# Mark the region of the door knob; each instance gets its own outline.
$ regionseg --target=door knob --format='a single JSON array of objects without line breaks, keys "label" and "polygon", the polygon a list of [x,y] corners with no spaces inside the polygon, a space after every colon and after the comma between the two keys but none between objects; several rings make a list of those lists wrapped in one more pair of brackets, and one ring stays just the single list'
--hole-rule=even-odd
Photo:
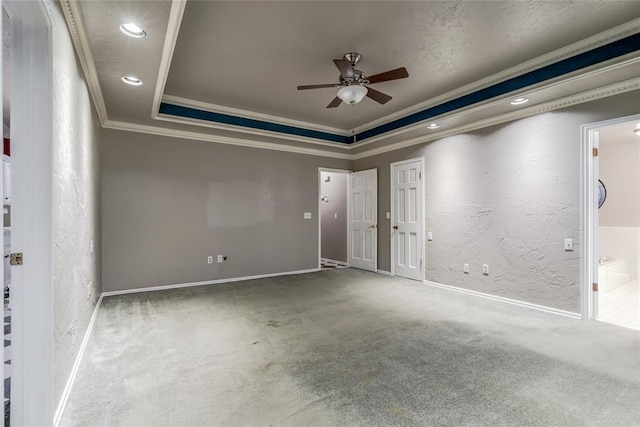
[{"label": "door knob", "polygon": [[374,229],[377,228],[377,225],[375,224],[371,225],[368,227]]},{"label": "door knob", "polygon": [[394,226],[393,227],[394,230],[398,230],[398,226],[396,225]]}]

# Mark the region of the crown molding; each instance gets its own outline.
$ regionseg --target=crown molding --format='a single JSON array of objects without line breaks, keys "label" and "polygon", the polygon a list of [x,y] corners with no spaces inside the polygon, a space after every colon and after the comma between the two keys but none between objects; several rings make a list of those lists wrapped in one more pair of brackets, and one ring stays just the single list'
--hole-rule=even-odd
[{"label": "crown molding", "polygon": [[424,102],[412,106],[355,128],[351,130],[357,134],[403,117],[444,103],[483,89],[517,76],[569,58],[640,32],[640,17],[631,21],[598,34],[561,48],[477,81],[471,83]]},{"label": "crown molding", "polygon": [[[425,126],[429,122],[453,117],[493,106],[504,101],[509,95],[448,115],[444,115],[401,129],[346,146],[340,143],[324,142],[298,136],[285,136],[277,134],[279,138],[335,148],[339,147],[348,152],[332,152],[325,150],[248,140],[166,128],[109,120],[103,95],[84,22],[79,0],[60,0],[61,8],[89,90],[101,124],[104,128],[233,145],[350,160],[355,160],[470,131],[630,91],[640,89],[640,79],[632,79],[474,122],[466,125],[444,130],[355,154],[349,154],[348,151]],[[258,113],[190,100],[163,94],[173,53],[187,0],[173,0],[152,107],[152,118],[160,120],[221,129],[238,129],[230,125],[211,124],[196,120],[167,118],[159,115],[160,102],[164,99],[177,104],[225,114],[234,114],[243,117],[331,132],[346,136],[367,130],[396,119],[457,98],[511,78],[562,60],[640,32],[640,18],[516,66],[430,100],[413,106],[349,131]],[[526,88],[521,93],[547,88],[606,72],[639,61],[640,57],[630,58],[625,55],[626,60],[566,78],[556,79],[548,85],[538,85]],[[242,129],[243,132],[257,135],[274,136],[273,132]]]},{"label": "crown molding", "polygon": [[171,6],[170,14],[162,52],[161,60],[158,73],[151,112],[151,118],[157,118],[159,111],[167,79],[181,24],[187,0],[173,0]]},{"label": "crown molding", "polygon": [[310,138],[282,133],[229,125],[202,120],[159,113],[155,118],[157,120],[187,125],[204,127],[221,130],[236,131],[240,129],[243,134],[249,134],[268,137],[276,137],[280,139],[284,139],[299,142],[347,150],[351,148],[350,146],[339,142],[334,142],[322,141],[314,138]]},{"label": "crown molding", "polygon": [[[166,102],[172,104],[211,112],[237,116],[244,118],[264,121],[291,126],[331,133],[346,136],[351,136],[351,131],[344,129],[316,124],[308,122],[277,116],[224,106],[171,95],[165,95],[162,98],[162,102]],[[237,126],[221,124],[222,128],[228,129],[237,130]]]},{"label": "crown molding", "polygon": [[[361,147],[375,142],[403,134],[404,133],[427,127],[430,123],[460,117],[470,113],[476,112],[503,104],[512,98],[513,94],[506,94],[481,103],[475,104],[473,106],[457,110],[453,112],[435,116],[430,120],[417,123],[413,125],[403,127],[365,140],[361,142],[355,142],[349,145],[352,148]],[[532,86],[523,91],[518,91],[518,95],[524,97],[533,98],[535,92],[542,90],[547,90],[559,87],[610,72],[628,66],[640,63],[640,54],[635,53],[636,56],[625,59],[621,61],[600,68],[585,72],[578,72],[570,77],[552,81],[547,84],[541,84]]]},{"label": "crown molding", "polygon": [[329,152],[325,150],[291,146],[279,144],[225,137],[207,134],[146,125],[117,121],[109,121],[103,125],[104,128],[125,131],[193,140],[245,147],[280,151],[308,155],[341,159],[352,160],[352,155],[344,153]]},{"label": "crown molding", "polygon": [[[239,138],[224,137],[196,132],[178,130],[167,128],[116,121],[109,121],[102,127],[110,129],[149,134],[170,137],[262,149],[349,160],[357,160],[440,139],[523,118],[564,108],[583,103],[640,89],[640,77],[628,80],[577,94],[503,114],[464,125],[407,140],[355,154],[328,152],[324,150],[255,141],[250,141]],[[349,150],[357,147],[345,147]]]},{"label": "crown molding", "polygon": [[500,124],[511,121],[567,107],[640,89],[640,78],[636,78],[572,95],[512,112],[477,121],[464,126],[460,126],[428,135],[414,138],[352,155],[352,160],[356,160],[377,155],[423,143]]},{"label": "crown molding", "polygon": [[71,38],[82,68],[88,88],[102,126],[108,121],[107,111],[98,75],[90,45],[79,0],[60,0],[62,10]]}]

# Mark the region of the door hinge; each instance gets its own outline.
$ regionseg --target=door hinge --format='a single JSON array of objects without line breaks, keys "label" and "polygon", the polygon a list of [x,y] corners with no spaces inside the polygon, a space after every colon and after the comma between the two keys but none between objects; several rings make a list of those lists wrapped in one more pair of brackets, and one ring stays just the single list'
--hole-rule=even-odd
[{"label": "door hinge", "polygon": [[598,157],[599,151],[597,147],[594,147],[592,151],[593,155],[593,157]]},{"label": "door hinge", "polygon": [[419,179],[423,178],[422,177],[422,173],[420,171],[419,173]]},{"label": "door hinge", "polygon": [[598,283],[593,283],[592,286],[592,288],[594,292],[598,292]]},{"label": "door hinge", "polygon": [[10,265],[14,266],[17,265],[23,265],[23,253],[11,253],[10,256]]}]

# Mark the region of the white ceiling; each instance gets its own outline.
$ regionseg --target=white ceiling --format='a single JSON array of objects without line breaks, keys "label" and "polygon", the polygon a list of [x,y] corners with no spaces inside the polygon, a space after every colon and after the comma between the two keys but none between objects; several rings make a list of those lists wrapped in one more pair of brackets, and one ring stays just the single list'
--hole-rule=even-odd
[{"label": "white ceiling", "polygon": [[630,122],[622,124],[598,129],[599,135],[599,145],[611,145],[633,143],[640,143],[640,136],[633,131],[640,128],[640,122]]},{"label": "white ceiling", "polygon": [[[439,1],[417,2],[395,1],[188,1],[177,21],[172,21],[183,1],[106,1],[80,0],[81,21],[71,31],[76,39],[83,36],[89,41],[91,59],[109,120],[193,131],[230,138],[264,139],[237,127],[211,128],[209,124],[159,122],[154,106],[154,96],[183,98],[186,103],[197,101],[209,109],[249,117],[267,118],[276,122],[325,126],[338,133],[407,115],[466,86],[481,87],[509,76],[505,70],[518,74],[545,65],[543,56],[574,43],[582,43],[579,52],[602,43],[603,36],[589,44],[581,41],[633,20],[640,32],[640,1]],[[364,56],[357,68],[370,75],[403,66],[410,72],[408,78],[372,86],[394,98],[383,106],[367,98],[353,108],[344,104],[334,109],[324,108],[335,96],[336,88],[298,91],[296,85],[336,83],[339,73],[332,61],[352,50]],[[577,78],[576,73],[523,91],[532,99],[529,106],[640,76],[640,53],[634,53],[617,61],[624,64]],[[459,126],[465,122],[512,111],[507,101],[518,93],[482,103],[482,108],[467,108],[465,114],[441,118]],[[148,32],[145,39],[129,39],[118,30],[121,23],[135,21]],[[145,81],[141,87],[126,86],[119,80],[125,74],[134,74]],[[168,58],[170,67],[162,69],[163,53]],[[611,65],[611,61],[590,69],[596,71]],[[176,40],[171,39],[172,29],[178,28]],[[427,132],[413,129],[411,136]],[[65,6],[75,1],[61,0]],[[266,137],[281,138],[276,133]]]}]

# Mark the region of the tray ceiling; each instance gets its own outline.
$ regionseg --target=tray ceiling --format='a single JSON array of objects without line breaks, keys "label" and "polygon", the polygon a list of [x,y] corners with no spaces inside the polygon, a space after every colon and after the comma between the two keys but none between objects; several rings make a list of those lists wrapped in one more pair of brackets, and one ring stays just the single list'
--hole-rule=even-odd
[{"label": "tray ceiling", "polygon": [[[403,129],[403,118],[549,65],[640,33],[640,2],[481,1],[467,2],[344,2],[302,1],[298,2],[146,1],[63,1],[63,8],[86,72],[93,66],[95,81],[92,88],[95,102],[104,104],[103,123],[112,122],[245,139],[280,138],[331,151],[337,142],[298,132],[280,132],[279,125],[348,137],[366,134],[367,130],[394,122],[402,125],[376,134],[377,140],[411,131],[411,135],[428,135],[424,121]],[[474,121],[514,111],[507,101],[524,92],[532,100],[527,107],[640,77],[639,52],[636,48],[557,76],[498,93],[433,117],[445,124],[447,117],[457,116],[457,126],[465,122],[460,113],[475,114]],[[339,73],[332,61],[353,50],[364,57],[357,67],[370,75],[403,66],[407,68],[410,78],[377,84],[372,87],[394,97],[382,106],[367,98],[355,106],[343,104],[334,109],[324,108],[336,96],[336,88],[298,91],[296,85],[337,82]],[[219,115],[210,121],[158,113],[159,101]],[[146,30],[147,36],[141,39],[126,38],[119,30],[120,24],[133,21]],[[122,75],[135,75],[143,80],[143,86],[133,87],[121,83]]]}]

